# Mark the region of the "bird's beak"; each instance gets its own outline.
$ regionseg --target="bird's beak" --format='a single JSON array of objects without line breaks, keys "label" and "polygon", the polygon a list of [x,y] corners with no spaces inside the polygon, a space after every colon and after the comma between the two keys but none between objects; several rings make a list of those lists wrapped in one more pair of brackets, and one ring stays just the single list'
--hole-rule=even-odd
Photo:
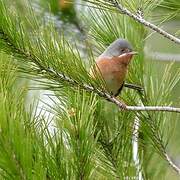
[{"label": "bird's beak", "polygon": [[129,55],[137,55],[138,53],[139,52],[132,51],[127,53]]},{"label": "bird's beak", "polygon": [[138,54],[138,52],[132,51],[130,52],[129,52],[122,54],[119,56],[117,57],[132,57],[134,55]]}]

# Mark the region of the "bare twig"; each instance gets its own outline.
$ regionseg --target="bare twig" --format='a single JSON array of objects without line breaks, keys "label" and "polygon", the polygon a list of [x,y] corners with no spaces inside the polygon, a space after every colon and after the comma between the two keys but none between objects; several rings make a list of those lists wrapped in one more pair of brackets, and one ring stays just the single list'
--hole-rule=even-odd
[{"label": "bare twig", "polygon": [[[143,180],[143,178],[140,166],[140,161],[138,151],[138,143],[139,139],[138,134],[139,136],[139,131],[140,121],[138,116],[136,116],[134,122],[133,134],[132,138],[133,148],[133,158],[137,169],[138,177],[139,180]],[[163,146],[163,150],[162,152],[165,159],[172,168],[179,174],[180,174],[180,169],[172,160],[166,151],[164,147]],[[143,102],[142,105],[143,107]]]},{"label": "bare twig", "polygon": [[134,19],[136,21],[142,24],[147,27],[148,27],[153,30],[170,40],[178,44],[180,44],[180,39],[174,36],[163,30],[157,26],[147,21],[143,18],[140,16],[136,15],[132,13],[127,9],[124,7],[118,2],[114,0],[107,0],[112,3],[116,9],[118,9],[119,12],[125,14],[130,17]]},{"label": "bare twig", "polygon": [[180,169],[171,159],[167,153],[164,154],[165,158],[171,167],[180,175]]},{"label": "bare twig", "polygon": [[138,116],[135,116],[133,128],[133,132],[132,137],[133,158],[136,168],[136,178],[139,180],[144,180],[142,171],[141,167],[139,151],[139,134],[140,120]]},{"label": "bare twig", "polygon": [[50,73],[53,73],[53,77],[55,74],[59,80],[60,79],[64,81],[66,81],[74,85],[81,87],[81,88],[87,90],[85,91],[93,92],[97,94],[101,97],[102,97],[107,100],[117,105],[121,110],[132,111],[160,111],[175,112],[180,113],[180,108],[164,106],[127,106],[118,99],[117,98],[113,96],[108,93],[104,92],[101,90],[95,88],[89,85],[85,84],[79,84],[75,81],[72,79],[68,77],[63,74],[61,74],[49,69],[45,69]]},{"label": "bare twig", "polygon": [[143,106],[145,107],[139,106],[127,106],[127,108],[126,106],[127,110],[132,111],[165,111],[172,112],[176,112],[180,113],[180,108],[171,107],[167,106]]}]

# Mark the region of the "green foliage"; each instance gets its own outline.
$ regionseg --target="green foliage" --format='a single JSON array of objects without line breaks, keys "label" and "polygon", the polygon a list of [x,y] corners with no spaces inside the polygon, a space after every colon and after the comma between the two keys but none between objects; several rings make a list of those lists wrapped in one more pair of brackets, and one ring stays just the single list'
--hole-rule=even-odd
[{"label": "green foliage", "polygon": [[[26,88],[16,90],[17,86],[15,87],[14,85],[17,78],[16,67],[13,62],[11,58],[3,53],[0,53],[0,67],[1,65],[0,74],[0,115],[0,146],[0,165],[1,169],[0,173],[2,178],[9,179],[26,179],[27,177],[31,178],[41,176],[42,178],[45,171],[42,164],[42,157],[41,159],[42,152],[36,139],[35,124],[36,122],[31,120],[33,117],[27,112],[25,111],[24,104],[24,97],[26,92]],[[37,172],[36,167],[39,167]],[[34,171],[34,173],[31,172]]]},{"label": "green foliage", "polygon": [[[139,166],[146,179],[155,177],[148,163],[158,156],[159,164],[163,164],[159,171],[168,168],[165,164],[164,158],[169,138],[168,133],[174,129],[170,127],[172,118],[171,114],[146,112],[142,113],[122,112],[113,104],[97,96],[98,89],[106,93],[104,82],[100,76],[96,81],[89,74],[89,68],[94,62],[94,48],[96,55],[100,54],[112,41],[119,37],[128,39],[139,54],[133,61],[129,70],[127,81],[141,85],[145,88],[144,95],[125,88],[120,97],[129,105],[170,105],[170,93],[179,81],[179,73],[171,75],[171,68],[167,66],[161,80],[152,74],[152,64],[147,61],[143,51],[145,40],[148,34],[144,27],[110,7],[105,2],[99,10],[97,5],[101,5],[103,1],[93,1],[94,8],[89,7],[88,11],[82,14],[83,24],[88,31],[86,32],[87,38],[82,44],[87,52],[87,60],[84,60],[82,53],[77,47],[79,47],[76,43],[67,41],[64,32],[58,32],[52,23],[41,17],[41,12],[35,12],[29,2],[24,1],[11,5],[9,1],[0,1],[0,29],[1,45],[6,53],[0,53],[0,150],[0,173],[2,178],[12,179],[124,179],[136,177],[139,172],[137,165],[133,158],[132,136],[134,132],[135,117],[139,119],[139,151],[140,161]],[[53,132],[49,130],[49,123],[41,113],[37,115],[36,106],[30,110],[25,108],[26,93],[30,91],[16,83],[18,75],[38,81],[40,90],[47,89],[53,92],[52,100],[55,105],[49,107],[48,111],[54,115],[53,120],[55,127]],[[144,9],[145,16],[158,5],[156,1],[152,3],[145,1],[123,1],[123,5],[134,11],[140,6]],[[94,87],[97,91],[90,93],[83,89],[84,85]],[[22,7],[23,14],[18,10]]]},{"label": "green foliage", "polygon": [[180,5],[178,0],[166,0],[162,1],[162,2],[160,6],[164,8],[166,8],[170,10],[179,10],[180,9]]}]

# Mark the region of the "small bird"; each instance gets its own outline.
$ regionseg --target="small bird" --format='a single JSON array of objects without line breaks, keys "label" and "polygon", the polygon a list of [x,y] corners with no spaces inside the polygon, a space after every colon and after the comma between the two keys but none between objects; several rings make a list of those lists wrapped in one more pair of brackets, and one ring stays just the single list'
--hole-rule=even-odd
[{"label": "small bird", "polygon": [[123,87],[128,68],[128,66],[133,56],[134,55],[138,52],[134,52],[131,45],[127,40],[123,39],[118,39],[111,43],[107,48],[96,60],[96,68],[95,72],[93,69],[95,66],[91,68],[90,73],[93,78],[97,77],[97,72],[101,72],[100,73],[106,84],[106,87],[109,92],[114,96],[118,96],[121,91]]}]

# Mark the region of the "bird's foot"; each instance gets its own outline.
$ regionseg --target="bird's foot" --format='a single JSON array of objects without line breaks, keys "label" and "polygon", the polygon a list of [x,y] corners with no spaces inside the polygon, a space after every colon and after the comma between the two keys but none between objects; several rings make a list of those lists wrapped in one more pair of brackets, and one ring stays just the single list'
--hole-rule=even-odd
[{"label": "bird's foot", "polygon": [[114,98],[118,100],[119,104],[119,106],[122,110],[126,110],[127,108],[127,106],[125,102],[123,101],[122,100],[122,99],[115,97]]}]

